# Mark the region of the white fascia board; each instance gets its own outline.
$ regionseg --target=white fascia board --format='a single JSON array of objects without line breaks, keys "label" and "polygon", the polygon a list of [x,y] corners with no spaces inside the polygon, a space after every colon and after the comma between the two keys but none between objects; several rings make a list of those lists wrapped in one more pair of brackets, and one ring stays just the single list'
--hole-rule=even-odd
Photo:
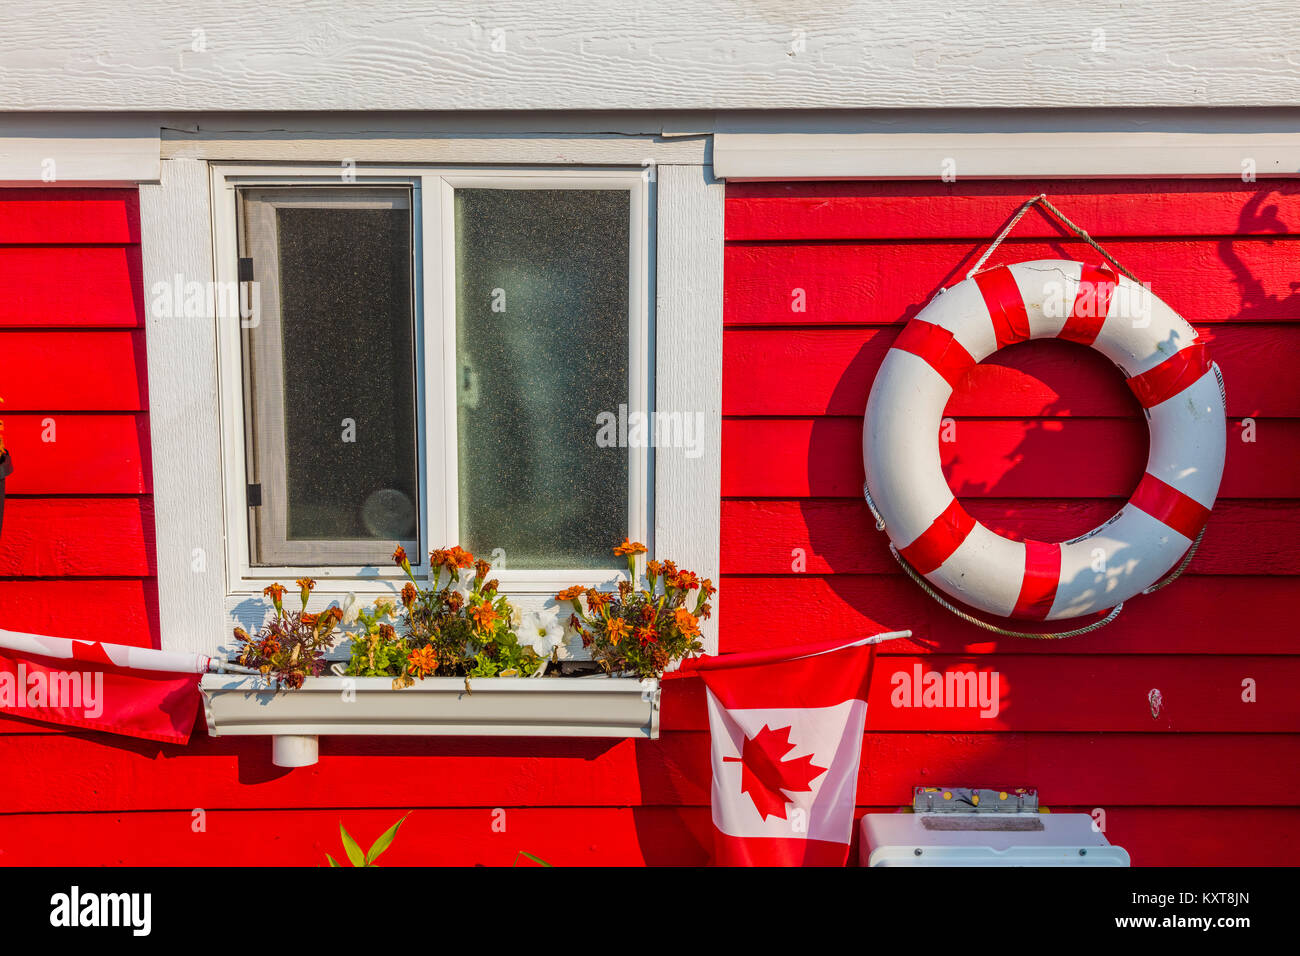
[{"label": "white fascia board", "polygon": [[729,180],[903,179],[1181,177],[1295,176],[1300,173],[1300,133],[1266,132],[1062,131],[845,133],[845,132],[716,132],[713,145],[714,175]]},{"label": "white fascia board", "polygon": [[157,182],[160,175],[160,132],[158,118],[151,114],[61,114],[39,115],[0,114],[0,185],[61,185]]}]

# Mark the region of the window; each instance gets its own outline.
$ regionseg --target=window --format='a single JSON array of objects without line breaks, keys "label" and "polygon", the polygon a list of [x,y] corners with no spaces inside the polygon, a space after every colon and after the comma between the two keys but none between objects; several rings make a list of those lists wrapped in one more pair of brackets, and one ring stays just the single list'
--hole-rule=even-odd
[{"label": "window", "polygon": [[312,170],[243,171],[230,166],[214,180],[217,276],[238,283],[244,312],[219,323],[220,370],[226,465],[228,556],[233,591],[258,591],[267,579],[302,574],[329,579],[394,578],[390,555],[399,543],[422,562],[429,548],[458,543],[489,559],[506,590],[543,592],[575,582],[613,579],[621,565],[608,546],[625,536],[650,537],[650,452],[627,424],[647,412],[650,380],[649,185],[638,171],[400,170],[360,171],[347,182]]}]

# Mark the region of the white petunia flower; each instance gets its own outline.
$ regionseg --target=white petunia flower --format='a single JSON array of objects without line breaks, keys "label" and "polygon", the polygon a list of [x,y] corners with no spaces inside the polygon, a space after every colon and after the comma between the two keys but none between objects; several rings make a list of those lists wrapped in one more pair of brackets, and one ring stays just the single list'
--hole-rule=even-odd
[{"label": "white petunia flower", "polygon": [[563,645],[564,635],[564,627],[559,618],[557,608],[546,608],[538,611],[531,611],[524,615],[516,633],[521,644],[531,646],[540,658],[549,659],[554,651]]}]

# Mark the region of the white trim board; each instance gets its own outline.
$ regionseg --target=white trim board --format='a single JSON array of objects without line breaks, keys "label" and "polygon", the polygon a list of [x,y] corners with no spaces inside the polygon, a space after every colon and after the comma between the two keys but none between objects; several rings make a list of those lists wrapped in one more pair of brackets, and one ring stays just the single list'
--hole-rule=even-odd
[{"label": "white trim board", "polygon": [[1022,131],[969,133],[903,132],[719,132],[714,135],[713,160],[715,175],[728,180],[911,179],[1048,178],[1169,177],[1239,177],[1248,170],[1257,177],[1300,175],[1300,133],[1272,132],[1146,132],[1126,131]]},{"label": "white trim board", "polygon": [[0,184],[57,185],[157,182],[160,174],[160,131],[157,118],[146,115],[105,115],[77,116],[0,114]]}]

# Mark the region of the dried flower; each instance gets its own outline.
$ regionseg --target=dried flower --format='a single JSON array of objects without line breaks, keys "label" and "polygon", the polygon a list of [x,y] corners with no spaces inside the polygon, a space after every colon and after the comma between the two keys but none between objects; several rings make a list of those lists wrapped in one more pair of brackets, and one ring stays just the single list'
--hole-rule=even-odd
[{"label": "dried flower", "polygon": [[397,566],[401,568],[409,574],[410,572],[410,562],[406,551],[404,547],[399,545],[395,549],[391,558]]},{"label": "dried flower", "polygon": [[418,597],[418,592],[414,585],[408,582],[404,586],[401,593],[401,597],[402,603],[409,612]]}]

